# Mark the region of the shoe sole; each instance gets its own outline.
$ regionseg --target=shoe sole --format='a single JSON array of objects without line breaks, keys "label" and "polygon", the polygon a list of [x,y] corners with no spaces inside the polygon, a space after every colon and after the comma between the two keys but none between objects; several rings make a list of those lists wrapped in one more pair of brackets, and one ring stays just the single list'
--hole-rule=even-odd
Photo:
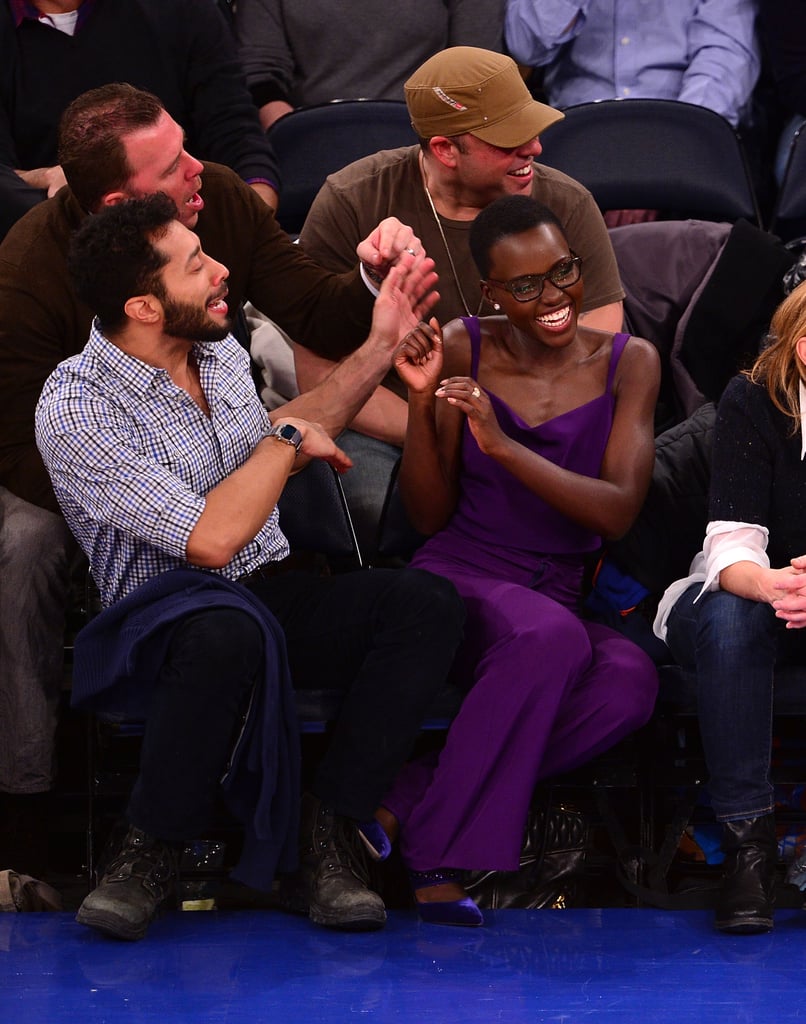
[{"label": "shoe sole", "polygon": [[335,913],[326,911],[312,903],[309,909],[309,919],[315,924],[333,929],[345,931],[369,931],[378,930],[384,927],[387,919],[385,912],[375,913],[369,913],[363,916],[347,919]]},{"label": "shoe sole", "polygon": [[110,937],[126,941],[136,941],[142,939],[148,930],[149,922],[142,926],[134,926],[117,916],[104,912],[79,909],[75,919],[80,924],[95,929]]},{"label": "shoe sole", "polygon": [[716,921],[715,924],[717,930],[723,933],[732,934],[758,934],[770,932],[773,928],[773,922],[772,918],[760,918],[753,921]]}]

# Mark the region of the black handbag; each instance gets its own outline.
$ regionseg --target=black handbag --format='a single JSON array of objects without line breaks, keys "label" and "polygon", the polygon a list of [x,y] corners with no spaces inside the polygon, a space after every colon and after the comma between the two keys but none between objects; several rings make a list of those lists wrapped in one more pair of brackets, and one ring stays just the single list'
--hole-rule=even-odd
[{"label": "black handbag", "polygon": [[579,902],[589,841],[589,826],[584,814],[575,808],[559,804],[552,806],[533,805],[529,812],[518,870],[510,872],[490,870],[470,873],[465,882],[465,889],[482,909],[524,909],[563,908]]}]

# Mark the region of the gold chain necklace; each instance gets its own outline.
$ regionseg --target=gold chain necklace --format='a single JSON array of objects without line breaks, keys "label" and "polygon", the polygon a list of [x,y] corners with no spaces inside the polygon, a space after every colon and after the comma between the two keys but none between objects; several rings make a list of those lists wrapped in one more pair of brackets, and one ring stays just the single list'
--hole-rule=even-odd
[{"label": "gold chain necklace", "polygon": [[[424,161],[420,152],[418,159],[424,191],[434,219],[444,246],[453,277],[467,318],[472,316],[470,309],[462,288],[450,248],[431,194],[428,187]],[[483,295],[480,300],[476,315],[480,314],[484,301]]]}]

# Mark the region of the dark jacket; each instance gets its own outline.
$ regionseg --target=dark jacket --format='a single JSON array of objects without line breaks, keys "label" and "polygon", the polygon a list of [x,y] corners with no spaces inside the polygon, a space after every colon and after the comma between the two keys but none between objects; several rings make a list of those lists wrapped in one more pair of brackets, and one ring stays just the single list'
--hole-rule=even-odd
[{"label": "dark jacket", "polygon": [[230,28],[212,0],[96,0],[92,11],[73,37],[28,18],[16,29],[6,0],[0,4],[0,164],[28,170],[57,164],[57,131],[61,114],[73,99],[89,89],[113,82],[127,82],[158,95],[171,116],[186,130],[189,151],[199,159],[219,162],[230,166],[244,179],[264,178],[279,186],[279,170],[247,87]]},{"label": "dark jacket", "polygon": [[264,686],[257,687],[241,738],[236,746],[223,787],[229,806],[245,828],[244,848],[233,877],[255,888],[269,890],[275,870],[288,871],[296,867],[300,781],[299,731],[282,630],[268,609],[244,587],[215,574],[193,569],[179,569],[161,574],[98,614],[78,635],[75,641],[72,704],[115,719],[146,720],[150,694],[156,681],[176,624],[190,613],[204,608],[233,607],[252,615],[263,630],[266,667]]}]

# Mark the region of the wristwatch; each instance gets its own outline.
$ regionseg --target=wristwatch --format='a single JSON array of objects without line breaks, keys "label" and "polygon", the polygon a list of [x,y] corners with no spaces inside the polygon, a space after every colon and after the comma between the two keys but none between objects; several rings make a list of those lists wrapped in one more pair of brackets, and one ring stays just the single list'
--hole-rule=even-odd
[{"label": "wristwatch", "polygon": [[303,435],[299,429],[289,423],[278,423],[270,428],[265,436],[269,437],[273,437],[286,444],[294,447],[298,454],[303,441]]}]

